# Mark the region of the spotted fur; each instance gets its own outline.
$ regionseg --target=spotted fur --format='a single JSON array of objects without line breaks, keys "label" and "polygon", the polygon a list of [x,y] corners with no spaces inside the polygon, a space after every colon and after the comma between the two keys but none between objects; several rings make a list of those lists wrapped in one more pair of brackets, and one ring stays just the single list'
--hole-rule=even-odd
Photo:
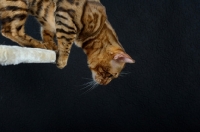
[{"label": "spotted fur", "polygon": [[[69,56],[72,45],[74,42],[78,47],[82,47],[88,58],[88,64],[93,74],[93,78],[97,83],[106,85],[114,78],[118,77],[119,73],[123,68],[125,63],[132,63],[135,61],[127,54],[126,54],[123,48],[119,42],[116,34],[114,30],[111,26],[107,19],[105,8],[100,2],[99,0],[0,0],[0,7],[1,31],[2,35],[16,42],[22,46],[48,49],[57,51],[57,64],[58,68],[63,68],[67,65],[67,61]],[[33,38],[25,33],[25,22],[29,14],[35,17],[41,25],[41,29],[42,41],[37,40]],[[55,37],[57,40],[57,45],[55,44],[54,39]]]}]

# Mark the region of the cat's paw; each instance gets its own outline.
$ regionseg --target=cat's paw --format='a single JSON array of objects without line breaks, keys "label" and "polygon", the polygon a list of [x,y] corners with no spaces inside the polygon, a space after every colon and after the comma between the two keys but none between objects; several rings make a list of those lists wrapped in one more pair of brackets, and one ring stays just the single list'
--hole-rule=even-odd
[{"label": "cat's paw", "polygon": [[63,69],[67,64],[68,57],[63,55],[60,55],[56,54],[58,55],[56,60],[56,64],[59,69]]}]

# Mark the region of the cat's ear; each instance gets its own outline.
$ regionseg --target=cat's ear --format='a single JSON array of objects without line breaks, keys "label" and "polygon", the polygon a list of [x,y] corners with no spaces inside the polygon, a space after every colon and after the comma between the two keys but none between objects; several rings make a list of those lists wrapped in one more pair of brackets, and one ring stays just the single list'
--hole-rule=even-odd
[{"label": "cat's ear", "polygon": [[88,1],[85,6],[84,9],[83,13],[82,18],[83,29],[81,31],[78,37],[78,39],[82,41],[83,42],[90,38],[91,37],[93,37],[99,33],[103,27],[107,18],[106,14],[106,10],[105,8],[100,2]]},{"label": "cat's ear", "polygon": [[135,63],[135,59],[134,61],[128,54],[123,52],[120,52],[115,54],[113,59],[116,61],[120,62],[129,63]]}]

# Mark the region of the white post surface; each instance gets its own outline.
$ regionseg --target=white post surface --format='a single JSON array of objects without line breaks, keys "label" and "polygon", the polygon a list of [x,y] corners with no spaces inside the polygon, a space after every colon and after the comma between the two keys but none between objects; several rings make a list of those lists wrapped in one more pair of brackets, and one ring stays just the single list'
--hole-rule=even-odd
[{"label": "white post surface", "polygon": [[0,45],[0,65],[5,65],[3,66],[10,65],[16,65],[22,63],[55,63],[56,59],[56,53],[53,51],[44,49],[34,48],[29,48],[16,46],[12,46]]}]

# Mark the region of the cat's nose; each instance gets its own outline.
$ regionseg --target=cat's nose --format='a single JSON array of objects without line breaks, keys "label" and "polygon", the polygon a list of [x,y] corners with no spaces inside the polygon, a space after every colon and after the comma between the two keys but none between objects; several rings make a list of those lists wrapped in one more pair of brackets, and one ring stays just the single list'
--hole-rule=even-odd
[{"label": "cat's nose", "polygon": [[98,78],[100,77],[95,76],[95,80],[98,84],[103,85],[104,85],[103,80],[103,79]]},{"label": "cat's nose", "polygon": [[96,81],[100,84],[102,81],[102,79],[96,79]]},{"label": "cat's nose", "polygon": [[97,76],[96,75],[93,79],[99,84],[101,84],[102,80],[102,79]]}]

